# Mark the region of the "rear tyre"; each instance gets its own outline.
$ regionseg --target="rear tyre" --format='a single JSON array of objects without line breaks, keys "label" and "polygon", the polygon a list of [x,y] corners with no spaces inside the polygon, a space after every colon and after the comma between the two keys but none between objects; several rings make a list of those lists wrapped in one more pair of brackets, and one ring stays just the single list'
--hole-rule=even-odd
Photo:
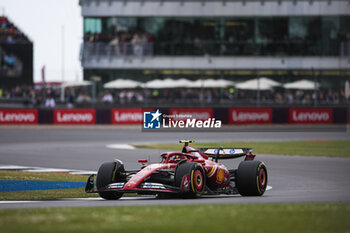
[{"label": "rear tyre", "polygon": [[263,195],[266,189],[268,180],[267,171],[266,167],[263,162],[251,160],[252,161],[242,161],[239,165],[236,176],[236,186],[239,193],[243,196],[259,196]]},{"label": "rear tyre", "polygon": [[175,185],[176,187],[180,187],[183,191],[183,197],[187,198],[191,198],[200,197],[203,193],[205,189],[206,179],[204,171],[201,165],[201,164],[193,162],[186,162],[182,163],[179,163],[175,170]]},{"label": "rear tyre", "polygon": [[[106,162],[101,165],[98,171],[96,181],[96,185],[98,190],[102,190],[108,185],[112,183],[119,182],[123,181],[122,180],[121,172],[125,171],[124,170],[124,165],[119,161],[115,161],[117,162]],[[98,192],[100,196],[101,197],[108,200],[116,200],[122,197],[122,195],[124,194],[110,191],[105,191],[107,192],[100,191],[102,192]]]}]

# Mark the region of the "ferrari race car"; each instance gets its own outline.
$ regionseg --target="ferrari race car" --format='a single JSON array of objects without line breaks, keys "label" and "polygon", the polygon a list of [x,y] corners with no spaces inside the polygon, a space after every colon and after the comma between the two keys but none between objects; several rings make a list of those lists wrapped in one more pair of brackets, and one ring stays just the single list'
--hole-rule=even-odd
[{"label": "ferrari race car", "polygon": [[[124,193],[136,193],[141,195],[150,194],[156,195],[159,197],[169,197],[178,196],[186,198],[194,198],[203,195],[234,194],[240,194],[244,196],[259,196],[263,195],[266,189],[268,180],[267,169],[263,162],[256,161],[251,148],[245,148],[225,149],[221,147],[217,148],[202,148],[194,149],[188,145],[194,141],[183,140],[184,146],[181,152],[166,152],[161,154],[161,159],[160,163],[146,165],[147,160],[138,160],[142,164],[140,170],[125,170],[123,162],[119,160],[112,162],[106,162],[101,165],[97,173],[96,182],[97,191],[94,186],[94,175],[89,176],[85,190],[88,193],[97,193],[103,198],[109,200],[115,200],[121,198]],[[237,169],[228,169],[217,161],[223,159],[235,159],[243,156],[246,158],[239,165]]]}]

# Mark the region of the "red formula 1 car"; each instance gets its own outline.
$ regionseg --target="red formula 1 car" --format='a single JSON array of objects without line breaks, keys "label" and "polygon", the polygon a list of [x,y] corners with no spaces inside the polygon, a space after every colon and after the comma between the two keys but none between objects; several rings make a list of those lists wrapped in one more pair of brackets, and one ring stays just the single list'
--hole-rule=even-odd
[{"label": "red formula 1 car", "polygon": [[[264,194],[267,186],[267,169],[263,162],[254,160],[255,156],[251,153],[252,149],[248,148],[225,149],[221,147],[216,149],[214,148],[204,148],[194,149],[188,145],[194,141],[179,141],[184,144],[182,152],[166,152],[161,154],[161,162],[146,166],[147,160],[138,160],[143,164],[140,170],[131,171],[125,170],[123,162],[119,160],[103,163],[98,170],[96,181],[97,190],[94,189],[94,174],[88,178],[85,191],[88,193],[98,193],[103,199],[114,200],[119,199],[125,193],[150,194],[154,194],[159,197],[178,196],[189,198],[204,195],[231,194],[240,194],[244,196],[260,196]],[[240,163],[237,169],[228,170],[223,164],[217,162],[221,159],[232,159],[245,156],[245,160]]]}]

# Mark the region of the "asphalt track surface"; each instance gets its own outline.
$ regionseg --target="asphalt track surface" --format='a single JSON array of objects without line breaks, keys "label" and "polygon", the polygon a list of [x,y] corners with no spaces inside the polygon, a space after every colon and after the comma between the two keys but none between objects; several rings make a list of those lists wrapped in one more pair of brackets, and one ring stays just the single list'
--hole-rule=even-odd
[{"label": "asphalt track surface", "polygon": [[[138,159],[150,158],[152,162],[157,162],[162,151],[158,150],[141,149],[133,150],[107,148],[106,145],[115,144],[171,143],[176,142],[180,139],[193,139],[199,142],[222,141],[246,141],[307,140],[334,139],[350,139],[349,130],[344,132],[332,132],[325,130],[321,132],[235,132],[231,133],[225,132],[205,133],[201,132],[191,133],[172,132],[156,133],[146,133],[134,128],[128,129],[109,127],[66,128],[55,127],[0,127],[0,165],[13,165],[90,170],[97,170],[101,163],[117,158],[123,160],[127,169],[139,169]],[[257,155],[256,159],[264,161],[268,169],[269,175],[269,185],[273,187],[261,197],[242,197],[238,195],[206,197],[198,199],[156,199],[152,196],[136,197],[129,197],[116,201],[106,201],[98,198],[86,199],[68,199],[52,201],[22,202],[15,203],[11,202],[0,202],[0,208],[62,207],[87,206],[117,206],[140,205],[196,204],[259,203],[279,203],[316,202],[350,202],[350,178],[349,173],[350,159],[342,158],[287,156],[266,155]],[[224,163],[230,167],[238,165],[239,161],[235,160],[229,160]]]}]

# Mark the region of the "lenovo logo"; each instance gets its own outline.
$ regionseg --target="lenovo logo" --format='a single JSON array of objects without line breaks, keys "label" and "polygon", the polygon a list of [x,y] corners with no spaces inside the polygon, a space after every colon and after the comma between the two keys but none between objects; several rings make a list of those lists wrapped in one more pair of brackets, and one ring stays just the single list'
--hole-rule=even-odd
[{"label": "lenovo logo", "polygon": [[325,112],[319,113],[311,112],[301,113],[293,112],[293,120],[296,121],[328,121],[330,118],[329,113]]},{"label": "lenovo logo", "polygon": [[241,108],[237,108],[239,109],[230,109],[229,113],[230,113],[229,119],[230,123],[235,124],[244,124],[255,123],[259,124],[264,123],[272,123],[272,109],[266,108],[268,109],[258,109],[250,108],[252,109],[246,108],[247,109]]},{"label": "lenovo logo", "polygon": [[142,118],[142,114],[140,113],[121,113],[117,112],[114,114],[115,120],[115,121],[120,122],[126,121],[141,122]]},{"label": "lenovo logo", "polygon": [[37,110],[0,110],[0,123],[7,124],[5,123],[15,124],[19,123],[20,124],[36,124],[38,121],[38,117]]},{"label": "lenovo logo", "polygon": [[292,123],[332,123],[333,119],[332,109],[290,109],[289,112],[289,122]]},{"label": "lenovo logo", "polygon": [[75,113],[58,113],[57,117],[57,121],[60,122],[88,122],[92,121],[93,118],[92,114],[88,113],[83,114]]},{"label": "lenovo logo", "polygon": [[143,114],[141,109],[113,109],[112,112],[112,123],[117,124],[141,124],[143,119]]},{"label": "lenovo logo", "polygon": [[269,120],[269,114],[267,113],[237,113],[235,110],[232,114],[232,117],[234,121],[242,121],[240,122],[247,121],[265,121]]},{"label": "lenovo logo", "polygon": [[84,110],[79,110],[55,110],[54,113],[54,123],[57,124],[94,124],[95,122],[95,110],[88,110],[90,109]]}]

